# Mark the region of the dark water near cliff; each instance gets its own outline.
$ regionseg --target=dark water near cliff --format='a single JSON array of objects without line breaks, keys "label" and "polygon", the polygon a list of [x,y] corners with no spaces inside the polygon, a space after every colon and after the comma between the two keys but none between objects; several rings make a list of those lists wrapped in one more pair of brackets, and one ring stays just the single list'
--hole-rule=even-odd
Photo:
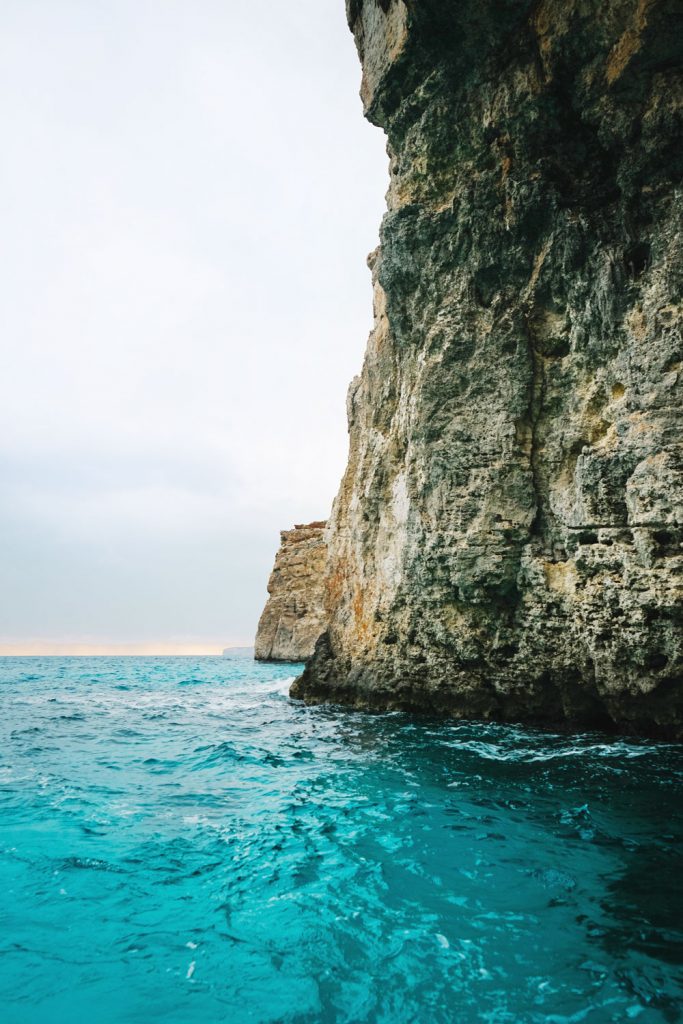
[{"label": "dark water near cliff", "polygon": [[196,659],[0,659],[0,893],[0,1018],[4,1024],[282,1022],[459,1022],[675,1022],[683,1013],[681,906],[682,752],[671,745],[608,740],[596,734],[569,738],[520,728],[451,724],[305,707],[287,700],[285,682],[292,669],[217,658]]}]

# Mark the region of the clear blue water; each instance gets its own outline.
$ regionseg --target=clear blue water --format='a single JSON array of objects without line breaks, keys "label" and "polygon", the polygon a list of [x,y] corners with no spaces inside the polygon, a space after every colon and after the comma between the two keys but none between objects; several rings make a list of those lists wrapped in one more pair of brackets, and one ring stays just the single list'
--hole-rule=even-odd
[{"label": "clear blue water", "polygon": [[284,1022],[384,1022],[388,1024],[562,1022],[676,1022],[683,1014],[681,906],[682,752],[674,746],[585,735],[573,738],[513,727],[461,724],[302,706],[286,698],[286,681],[293,669],[220,659],[1,659],[0,772],[0,1020],[5,1024]]}]

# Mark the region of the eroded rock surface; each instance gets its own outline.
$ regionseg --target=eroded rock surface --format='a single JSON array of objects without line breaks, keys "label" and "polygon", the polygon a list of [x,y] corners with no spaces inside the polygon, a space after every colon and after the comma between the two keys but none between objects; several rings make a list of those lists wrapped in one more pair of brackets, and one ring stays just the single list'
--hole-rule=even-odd
[{"label": "eroded rock surface", "polygon": [[363,369],[349,391],[350,457],[332,515],[325,596],[329,626],[293,693],[311,700],[339,699],[359,705],[426,708],[457,715],[588,723],[674,735],[683,733],[683,523],[681,233],[683,5],[666,0],[351,0],[347,10],[363,66],[362,96],[367,117],[387,133],[391,180],[379,249],[371,256],[376,316]]},{"label": "eroded rock surface", "polygon": [[255,656],[256,660],[302,662],[312,655],[315,643],[325,626],[323,602],[323,581],[326,558],[326,546],[324,538],[325,522],[314,522],[306,525],[297,525],[291,530],[281,532],[281,542],[268,585],[269,598],[260,619],[255,644]]}]

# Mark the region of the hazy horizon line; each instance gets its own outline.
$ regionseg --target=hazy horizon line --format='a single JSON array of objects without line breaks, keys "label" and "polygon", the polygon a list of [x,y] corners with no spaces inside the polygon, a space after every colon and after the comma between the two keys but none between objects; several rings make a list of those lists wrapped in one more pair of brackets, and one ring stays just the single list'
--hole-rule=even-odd
[{"label": "hazy horizon line", "polygon": [[41,642],[0,643],[0,657],[105,657],[120,656],[124,657],[147,656],[169,657],[174,656],[221,656],[224,650],[247,648],[253,648],[253,642],[204,643],[190,642],[170,643],[166,642],[121,644],[76,642],[67,643]]}]

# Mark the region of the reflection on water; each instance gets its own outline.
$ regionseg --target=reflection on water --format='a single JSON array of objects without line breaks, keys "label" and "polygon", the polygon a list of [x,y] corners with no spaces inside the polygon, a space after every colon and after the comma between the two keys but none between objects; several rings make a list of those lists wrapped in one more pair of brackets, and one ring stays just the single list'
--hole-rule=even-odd
[{"label": "reflection on water", "polygon": [[512,727],[441,722],[398,714],[377,716],[331,708],[308,708],[287,699],[285,682],[292,669],[224,659],[127,659],[0,659],[0,878],[5,896],[0,951],[0,1003],[5,1024],[169,1022],[424,1022],[676,1022],[683,1014],[681,906],[682,752],[675,746],[586,735],[574,737]]}]

